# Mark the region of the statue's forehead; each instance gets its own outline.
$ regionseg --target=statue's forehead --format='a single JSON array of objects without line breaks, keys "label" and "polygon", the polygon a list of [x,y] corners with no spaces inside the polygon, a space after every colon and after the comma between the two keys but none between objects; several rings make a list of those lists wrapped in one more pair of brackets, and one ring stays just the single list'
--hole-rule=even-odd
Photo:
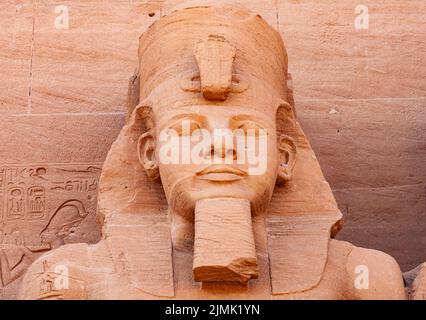
[{"label": "statue's forehead", "polygon": [[153,91],[147,92],[149,102],[154,112],[159,115],[168,114],[175,112],[180,112],[184,110],[204,111],[225,109],[232,113],[255,113],[262,117],[268,116],[275,120],[275,115],[278,107],[282,101],[281,92],[262,79],[258,79],[249,74],[241,76],[248,84],[244,91],[231,91],[226,101],[209,101],[204,98],[200,90],[190,91],[183,89],[181,83],[187,83],[188,78],[177,75],[167,75],[168,79],[164,78],[159,82],[157,87],[151,87]]}]

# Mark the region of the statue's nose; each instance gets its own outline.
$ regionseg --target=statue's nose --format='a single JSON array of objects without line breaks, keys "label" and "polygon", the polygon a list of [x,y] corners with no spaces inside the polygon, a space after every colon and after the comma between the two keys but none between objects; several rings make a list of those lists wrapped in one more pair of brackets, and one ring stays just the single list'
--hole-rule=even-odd
[{"label": "statue's nose", "polygon": [[222,101],[226,100],[231,89],[233,70],[233,64],[236,53],[235,49],[224,37],[211,35],[208,40],[198,43],[195,47],[195,56],[200,72],[201,90],[205,99],[210,100],[218,100]]},{"label": "statue's nose", "polygon": [[232,161],[237,160],[237,152],[235,149],[233,144],[228,145],[222,141],[216,140],[212,143],[211,148],[211,156],[216,158],[216,157],[220,159],[227,159]]}]

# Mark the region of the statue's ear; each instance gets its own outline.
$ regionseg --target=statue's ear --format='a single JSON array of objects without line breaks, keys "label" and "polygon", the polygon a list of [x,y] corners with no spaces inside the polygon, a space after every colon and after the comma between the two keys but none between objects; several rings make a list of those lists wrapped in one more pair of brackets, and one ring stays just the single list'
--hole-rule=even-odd
[{"label": "statue's ear", "polygon": [[291,178],[293,169],[296,162],[297,149],[296,144],[292,136],[294,136],[296,132],[296,118],[293,106],[285,101],[280,101],[276,116],[278,137],[277,145],[280,159],[278,171],[277,182],[279,184],[290,180]]},{"label": "statue's ear", "polygon": [[292,176],[292,172],[296,161],[297,149],[296,145],[294,141],[289,135],[281,134],[278,138],[278,143],[279,159],[280,159],[279,163],[277,181],[278,184],[286,182],[290,180]]},{"label": "statue's ear", "polygon": [[155,180],[159,178],[159,170],[158,161],[156,155],[156,146],[154,116],[152,109],[148,104],[143,103],[135,108],[133,118],[134,119],[133,126],[133,130],[138,130],[140,135],[138,141],[137,150],[139,161],[145,170],[147,175],[150,179]]},{"label": "statue's ear", "polygon": [[138,154],[139,160],[141,164],[145,170],[147,175],[150,179],[155,180],[159,177],[159,169],[158,162],[156,158],[156,146],[155,139],[152,130],[141,135],[138,141]]}]

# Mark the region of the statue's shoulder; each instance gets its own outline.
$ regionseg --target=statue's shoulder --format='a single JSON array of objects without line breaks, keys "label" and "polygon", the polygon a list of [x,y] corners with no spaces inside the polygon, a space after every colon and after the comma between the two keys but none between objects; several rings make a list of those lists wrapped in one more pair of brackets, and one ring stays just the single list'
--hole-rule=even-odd
[{"label": "statue's shoulder", "polygon": [[393,257],[386,253],[376,250],[358,247],[348,242],[331,239],[330,244],[330,251],[335,251],[329,254],[340,260],[345,265],[348,282],[348,291],[352,299],[406,299],[403,277],[399,265]]},{"label": "statue's shoulder", "polygon": [[41,300],[46,299],[86,299],[86,286],[91,277],[90,269],[95,268],[97,252],[101,255],[105,249],[102,244],[91,245],[80,243],[78,244],[68,244],[51,251],[43,255],[34,262],[29,268],[23,278],[19,293],[19,299]]},{"label": "statue's shoulder", "polygon": [[410,299],[415,300],[426,300],[426,262],[421,264],[416,268],[408,272],[404,273],[404,278],[407,284],[408,291]]}]

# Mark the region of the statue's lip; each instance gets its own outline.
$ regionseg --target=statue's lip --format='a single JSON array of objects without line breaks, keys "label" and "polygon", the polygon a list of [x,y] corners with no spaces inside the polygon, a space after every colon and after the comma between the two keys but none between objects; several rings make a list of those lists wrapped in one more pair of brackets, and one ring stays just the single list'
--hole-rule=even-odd
[{"label": "statue's lip", "polygon": [[[214,180],[218,180],[216,178],[220,180],[232,180],[232,176],[240,178],[246,176],[247,176],[247,172],[233,166],[225,165],[212,165],[196,173],[200,177],[208,175],[212,175],[212,178],[216,177],[215,178]],[[222,179],[219,178],[224,178]]]}]

